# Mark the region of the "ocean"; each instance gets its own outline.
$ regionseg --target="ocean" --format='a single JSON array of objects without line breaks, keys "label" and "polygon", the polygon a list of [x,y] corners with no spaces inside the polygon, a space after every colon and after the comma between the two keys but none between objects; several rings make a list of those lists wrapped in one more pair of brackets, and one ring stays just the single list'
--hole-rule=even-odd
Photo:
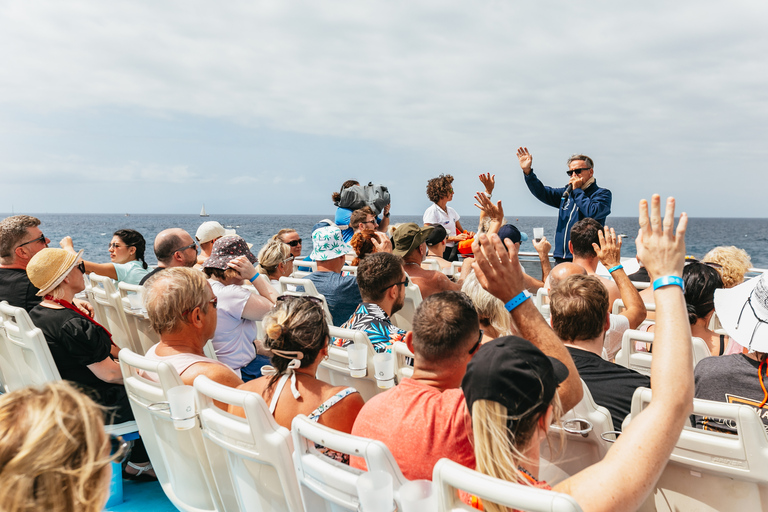
[{"label": "ocean", "polygon": [[[109,262],[108,245],[114,231],[124,228],[130,228],[141,232],[147,241],[146,261],[151,265],[157,264],[152,248],[154,238],[158,232],[171,227],[179,227],[187,230],[193,237],[200,223],[209,220],[216,220],[226,227],[234,228],[238,234],[252,244],[254,254],[275,233],[283,228],[295,228],[304,240],[303,247],[304,254],[308,254],[311,249],[311,230],[314,224],[325,217],[318,215],[214,215],[204,219],[196,215],[156,214],[133,214],[129,216],[116,214],[31,214],[42,220],[41,229],[51,240],[51,247],[58,247],[61,239],[66,236],[72,236],[76,250],[85,249],[84,258],[96,262]],[[768,268],[768,219],[746,219],[690,218],[686,237],[687,253],[699,258],[712,248],[721,245],[734,245],[743,249],[751,256],[753,267]],[[626,234],[622,249],[622,256],[630,257],[635,255],[634,239],[638,232],[637,218],[610,216],[607,223],[621,234]],[[506,218],[532,238],[533,227],[543,227],[545,236],[552,241],[556,225],[556,216],[532,217]],[[465,216],[460,221],[466,230],[477,230],[478,216]],[[421,216],[402,216],[392,215],[391,223],[421,222]],[[521,251],[534,251],[531,241],[522,243]],[[333,210],[326,217],[333,218]]]}]

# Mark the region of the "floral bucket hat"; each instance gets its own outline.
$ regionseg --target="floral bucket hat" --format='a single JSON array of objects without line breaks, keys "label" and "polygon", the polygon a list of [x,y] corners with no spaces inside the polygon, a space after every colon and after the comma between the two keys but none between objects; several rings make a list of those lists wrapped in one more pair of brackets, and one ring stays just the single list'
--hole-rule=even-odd
[{"label": "floral bucket hat", "polygon": [[343,256],[349,251],[349,247],[344,242],[340,229],[335,226],[320,227],[312,233],[313,249],[310,255],[310,259],[316,261],[322,261],[331,260]]}]

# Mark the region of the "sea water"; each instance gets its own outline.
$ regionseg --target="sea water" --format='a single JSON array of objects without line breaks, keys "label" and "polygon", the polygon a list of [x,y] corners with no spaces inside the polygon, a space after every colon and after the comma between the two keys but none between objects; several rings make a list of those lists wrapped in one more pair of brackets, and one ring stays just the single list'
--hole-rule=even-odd
[{"label": "sea water", "polygon": [[[252,244],[254,254],[281,228],[294,228],[303,240],[303,255],[311,252],[311,228],[323,218],[333,218],[333,211],[325,215],[215,215],[205,218],[194,215],[156,214],[133,214],[129,216],[114,214],[31,214],[41,219],[41,231],[51,240],[51,247],[59,247],[59,241],[66,236],[72,236],[76,250],[85,249],[84,258],[96,262],[109,262],[108,245],[115,230],[129,228],[140,231],[147,241],[146,261],[151,265],[157,264],[152,248],[153,241],[158,232],[171,227],[177,227],[187,230],[193,237],[199,225],[203,222],[211,220],[217,221],[227,228],[233,229],[248,242]],[[690,218],[686,239],[686,253],[700,258],[712,248],[721,245],[733,245],[748,251],[754,267],[768,268],[768,219],[702,218]],[[609,216],[607,223],[619,233],[628,235],[623,241],[622,256],[630,257],[636,254],[634,241],[638,230],[637,218]],[[533,227],[543,227],[545,236],[554,244],[556,216],[518,218],[506,218],[532,239]],[[465,230],[477,230],[478,216],[463,216],[460,221]],[[422,224],[421,216],[404,216],[392,215],[391,223],[414,222]],[[521,251],[535,251],[530,240],[521,244]],[[10,214],[0,214],[3,219]]]}]

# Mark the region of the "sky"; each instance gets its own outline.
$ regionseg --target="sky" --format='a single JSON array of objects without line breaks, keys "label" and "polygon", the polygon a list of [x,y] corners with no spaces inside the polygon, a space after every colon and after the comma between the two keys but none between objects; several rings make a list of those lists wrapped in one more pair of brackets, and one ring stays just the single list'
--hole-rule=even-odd
[{"label": "sky", "polygon": [[454,175],[455,199],[449,204],[465,215],[477,215],[471,195],[482,187],[476,177],[482,172],[496,173],[495,199],[501,199],[508,216],[555,215],[528,192],[514,152],[519,145],[532,151],[534,170],[546,185],[565,186],[568,156],[579,152],[593,157],[598,184],[613,191],[613,215],[635,216],[639,199],[657,193],[676,196],[679,210],[699,217],[767,217],[764,198],[768,103],[768,3],[761,1],[562,1],[269,1],[161,1],[21,0],[0,3],[0,213],[197,213],[203,203],[210,214],[333,214],[330,195],[347,179],[385,184],[391,190],[393,214],[419,215],[431,204],[424,193],[428,179],[444,173]]}]

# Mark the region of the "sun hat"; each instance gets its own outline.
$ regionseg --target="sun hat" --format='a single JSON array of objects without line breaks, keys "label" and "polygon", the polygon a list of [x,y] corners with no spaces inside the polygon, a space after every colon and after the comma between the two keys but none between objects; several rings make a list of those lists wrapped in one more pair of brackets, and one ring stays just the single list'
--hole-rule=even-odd
[{"label": "sun hat", "polygon": [[428,246],[433,246],[438,244],[444,241],[447,237],[447,232],[444,227],[440,224],[430,224],[434,228],[427,238],[425,240]]},{"label": "sun hat", "polygon": [[236,230],[229,230],[224,228],[219,222],[213,221],[207,221],[200,225],[196,232],[195,238],[198,243],[206,243],[217,238],[225,236],[231,236],[236,234]]},{"label": "sun hat", "polygon": [[29,262],[26,269],[27,275],[31,283],[39,289],[36,296],[44,296],[58,286],[75,266],[84,250],[80,250],[76,255],[63,249],[53,248],[44,248],[32,257]]},{"label": "sun hat", "polygon": [[764,331],[760,330],[761,324],[768,324],[768,273],[764,273],[760,276],[753,278],[733,288],[716,289],[714,294],[715,310],[722,326],[730,337],[738,343],[751,351],[768,352],[768,325],[763,326]]},{"label": "sun hat", "polygon": [[506,407],[510,417],[515,420],[536,412],[544,412],[554,398],[558,385],[568,377],[569,372],[566,366],[558,360],[548,356],[530,342],[517,336],[505,336],[491,341],[481,346],[467,365],[466,373],[461,384],[470,414],[474,402],[482,399],[496,402]]},{"label": "sun hat", "polygon": [[420,227],[415,223],[405,223],[397,227],[393,234],[393,243],[394,247],[392,253],[398,256],[404,257],[427,240],[428,236],[434,231],[434,226],[428,226]]},{"label": "sun hat", "polygon": [[233,236],[225,236],[216,240],[211,251],[211,255],[203,264],[203,268],[217,268],[223,270],[229,269],[228,263],[237,257],[245,255],[252,264],[257,264],[257,259],[250,250],[248,245],[242,237],[235,235]]},{"label": "sun hat", "polygon": [[332,260],[344,255],[352,249],[344,242],[341,231],[337,226],[326,226],[315,229],[312,234],[313,249],[310,255],[310,259],[314,261],[323,261]]},{"label": "sun hat", "polygon": [[498,234],[499,237],[503,242],[505,238],[510,239],[513,243],[517,243],[528,240],[527,234],[520,232],[518,228],[510,224],[506,224],[499,229]]}]

